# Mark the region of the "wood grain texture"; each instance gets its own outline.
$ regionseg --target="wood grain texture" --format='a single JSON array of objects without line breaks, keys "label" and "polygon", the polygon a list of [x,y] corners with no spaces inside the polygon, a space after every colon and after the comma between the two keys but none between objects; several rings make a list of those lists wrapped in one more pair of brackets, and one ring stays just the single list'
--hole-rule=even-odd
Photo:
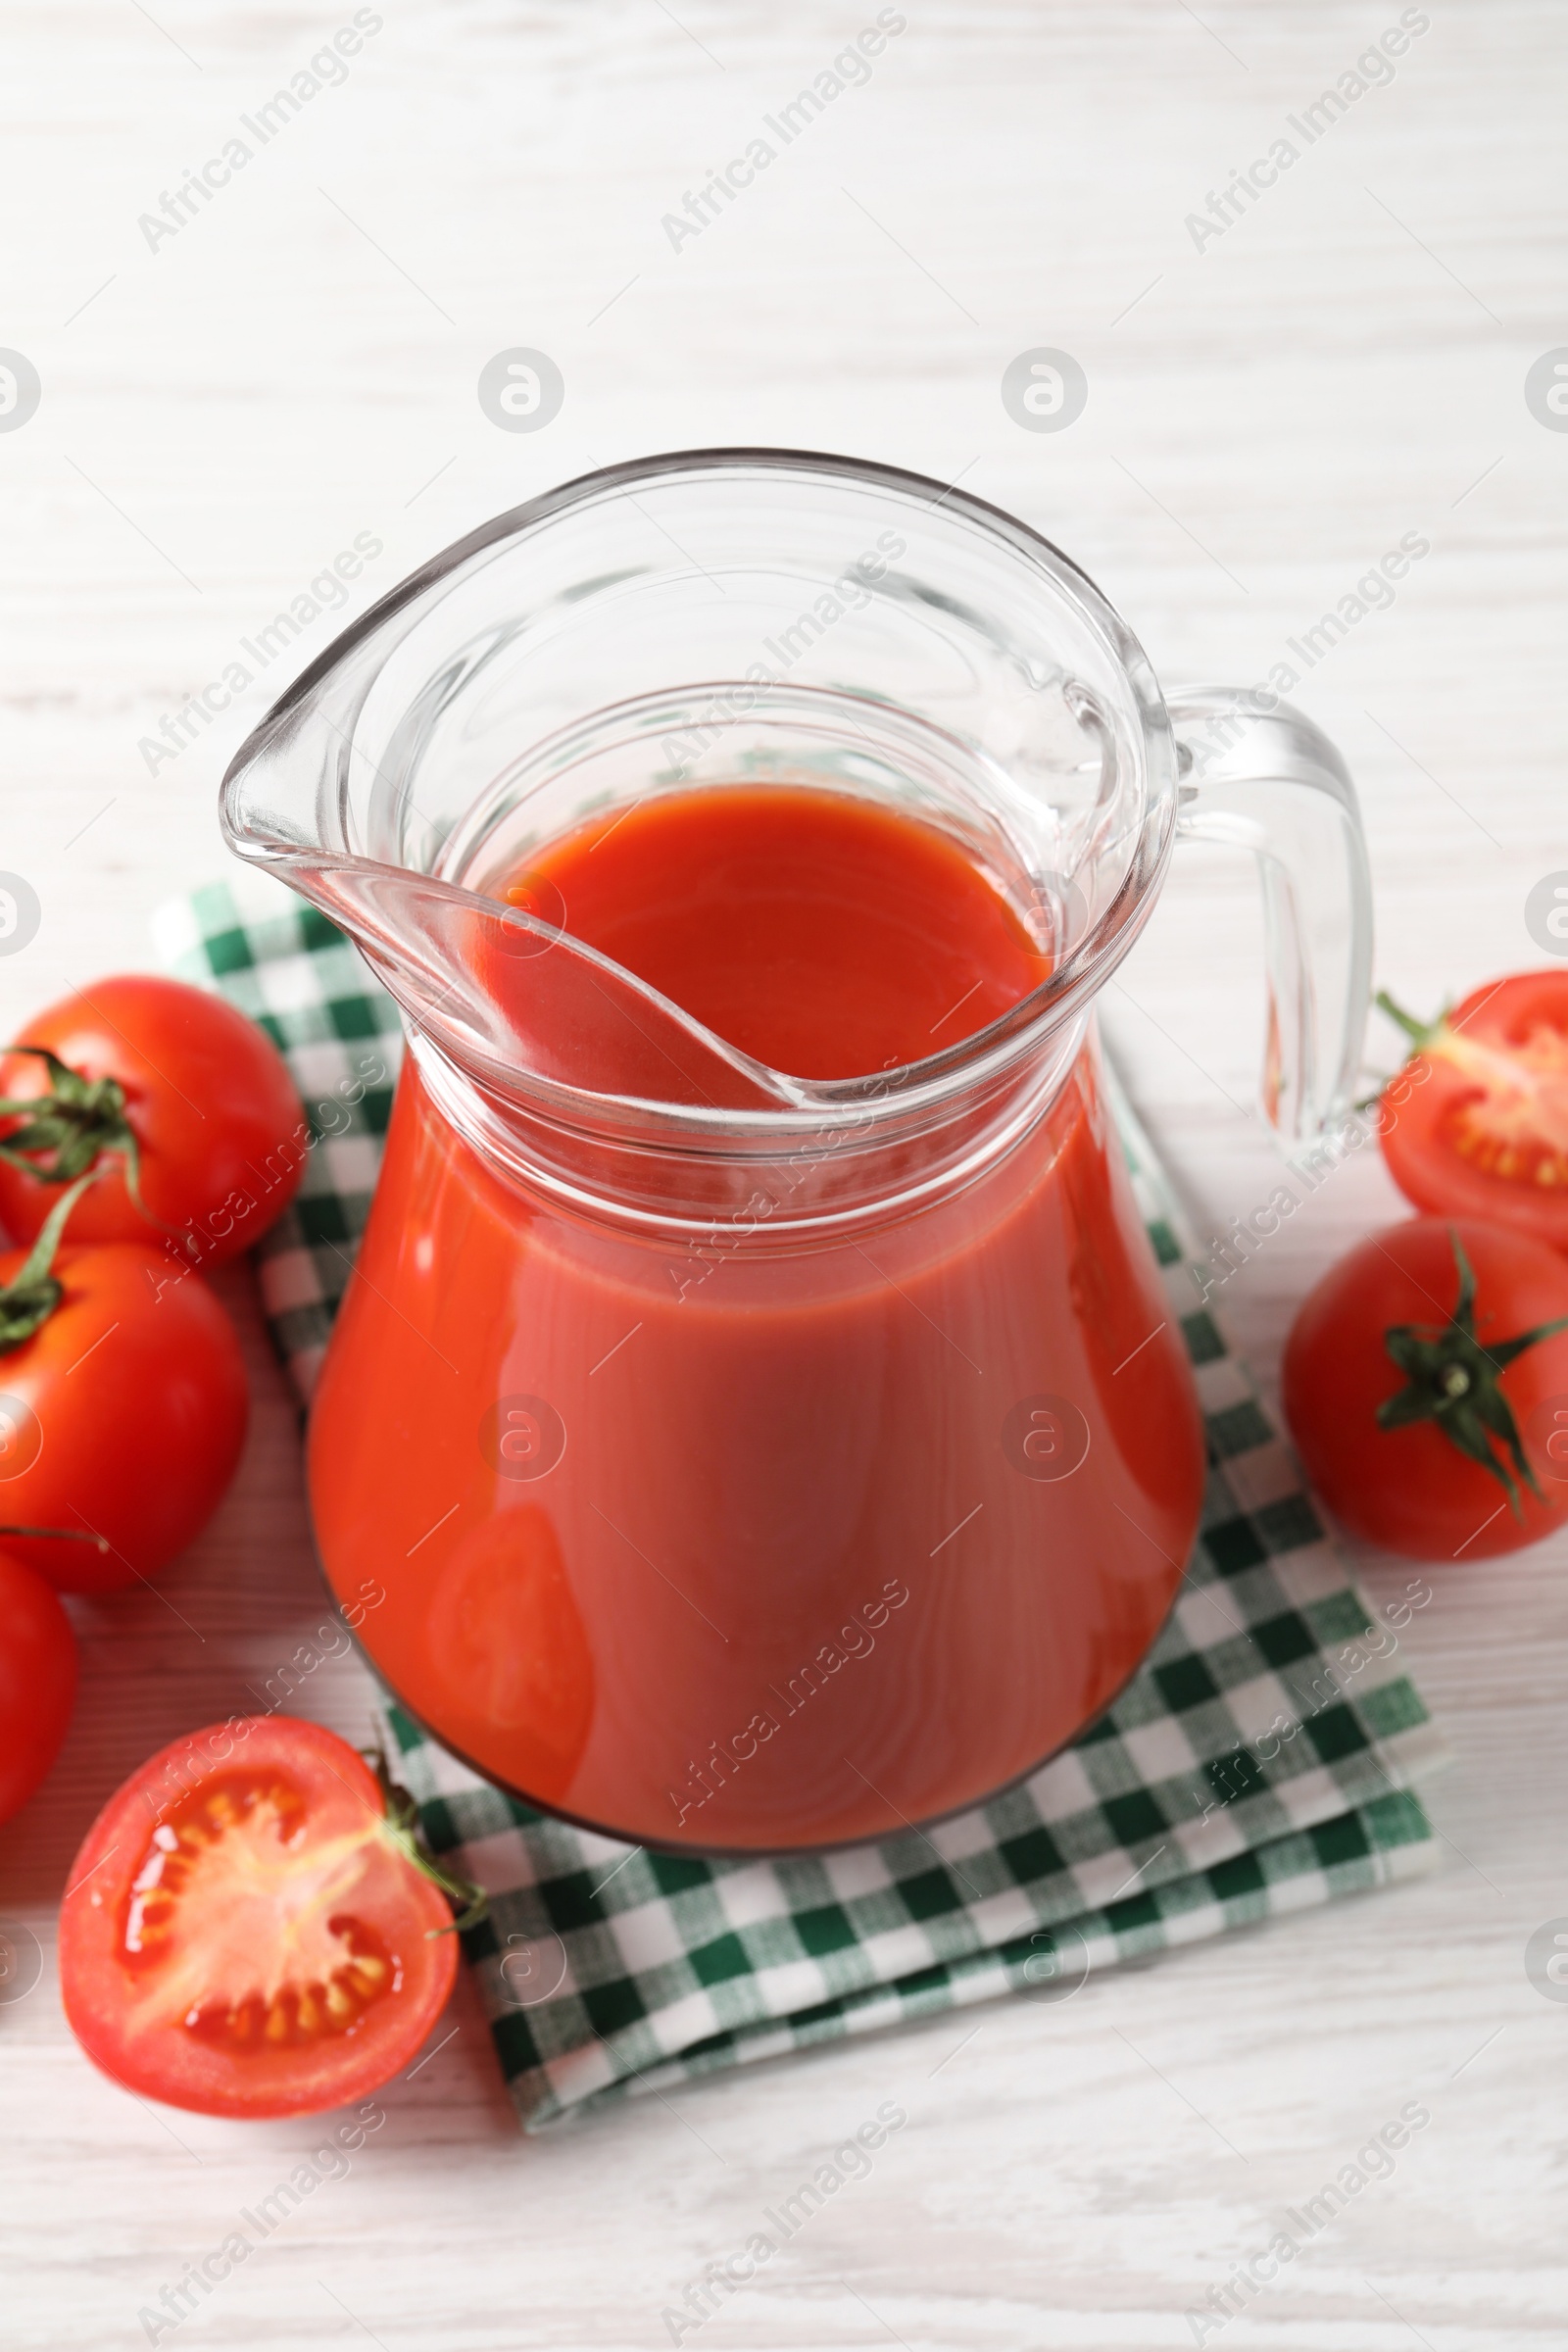
[{"label": "wood grain texture", "polygon": [[[202,738],[150,775],[137,745],[363,531],[382,541],[345,614],[477,520],[589,466],[661,447],[769,441],[877,455],[964,484],[1045,528],[1101,579],[1169,680],[1257,677],[1405,531],[1433,552],[1309,676],[1297,698],[1342,742],[1361,783],[1377,885],[1381,979],[1418,1006],[1529,959],[1524,895],[1565,852],[1560,661],[1568,443],[1526,413],[1524,370],[1562,337],[1564,15],[1525,0],[1432,0],[1430,31],[1221,238],[1197,251],[1183,221],[1399,17],[1397,2],[907,0],[908,29],[728,213],[673,253],[660,222],[876,14],[806,0],[781,13],[696,0],[388,0],[363,52],[173,237],[150,251],[136,223],[350,20],[351,9],[200,9],[190,0],[19,0],[7,28],[0,205],[8,223],[0,336],[40,369],[43,405],[1,444],[0,864],[38,890],[42,928],[0,971],[4,1024],[98,972],[147,962],[150,908],[221,868],[214,787],[232,747],[336,622],[317,621]],[[180,2346],[642,2347],[668,2342],[660,2310],[888,2097],[909,2115],[874,2165],[699,2331],[703,2346],[1137,2352],[1193,2341],[1183,2316],[1411,2098],[1432,2125],[1221,2336],[1226,2352],[1494,2352],[1568,2341],[1561,2136],[1568,2019],[1524,1979],[1526,1936],[1568,1907],[1568,1543],[1509,1562],[1446,1565],[1404,1641],[1457,1758],[1432,1796],[1446,1862],[1431,1881],[1116,1974],[1058,2009],[1015,2004],[737,2075],[525,2144],[501,2094],[476,2007],[461,1994],[437,2055],[386,2094],[386,2126],[177,2329]],[[100,2352],[148,2340],[136,2317],[311,2148],[309,2126],[231,2127],[141,2107],[85,2066],[61,2020],[51,1963],[32,1996],[0,2009],[0,2341],[20,2352]],[[256,1415],[242,1474],[210,1532],[157,1591],[80,1608],[85,1683],[68,1749],[42,1794],[0,1838],[0,1908],[44,1938],[76,1843],[104,1794],[158,1742],[234,1708],[318,1622],[295,1422],[241,1270],[223,1282],[250,1347]],[[1192,853],[1107,1004],[1107,1027],[1197,1214],[1218,1221],[1268,1197],[1275,1163],[1250,1104],[1261,1023],[1253,878],[1216,854]],[[1400,1205],[1364,1154],[1328,1182],[1224,1294],[1245,1348],[1269,1381],[1294,1302],[1335,1253]],[[997,395],[1003,367],[1036,344],[1066,346],[1089,372],[1088,411],[1058,437],[1020,432]],[[498,433],[474,398],[482,363],[519,343],[555,356],[567,382],[563,414],[536,437]],[[305,1703],[352,1737],[365,1730],[367,1688],[348,1662],[322,1667]],[[1406,1572],[1368,1558],[1374,1598]]]}]

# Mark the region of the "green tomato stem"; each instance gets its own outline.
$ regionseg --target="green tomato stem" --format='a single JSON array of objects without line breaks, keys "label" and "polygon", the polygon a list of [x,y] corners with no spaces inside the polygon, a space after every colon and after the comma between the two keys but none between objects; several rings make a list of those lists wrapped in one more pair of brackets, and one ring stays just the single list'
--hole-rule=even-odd
[{"label": "green tomato stem", "polygon": [[460,1912],[448,1928],[426,1931],[428,1936],[464,1932],[479,1924],[488,1914],[489,1897],[483,1886],[448,1871],[430,1855],[419,1835],[417,1804],[411,1794],[392,1779],[384,1750],[361,1750],[376,1774],[386,1807],[384,1833],[389,1842],[422,1875],[434,1883]]},{"label": "green tomato stem", "polygon": [[39,1096],[0,1100],[0,1117],[18,1117],[24,1123],[0,1141],[0,1157],[42,1184],[70,1183],[108,1152],[123,1159],[126,1190],[138,1213],[150,1223],[172,1231],[148,1209],[140,1192],[139,1142],[126,1114],[124,1088],[113,1076],[92,1080],[42,1046],[14,1045],[5,1052],[35,1056],[44,1062],[50,1081],[49,1090]]},{"label": "green tomato stem", "polygon": [[33,1336],[55,1310],[65,1293],[50,1270],[67,1222],[75,1202],[102,1171],[96,1165],[75,1180],[52,1208],[23,1264],[9,1285],[0,1290],[0,1354],[11,1352]]},{"label": "green tomato stem", "polygon": [[1384,1335],[1387,1353],[1407,1378],[1407,1386],[1377,1408],[1378,1426],[1393,1429],[1432,1419],[1450,1444],[1501,1483],[1515,1517],[1522,1518],[1521,1481],[1542,1500],[1540,1485],[1526,1455],[1510,1404],[1497,1386],[1501,1374],[1522,1352],[1568,1327],[1568,1316],[1560,1317],[1503,1341],[1482,1344],[1475,1328],[1476,1278],[1454,1226],[1449,1229],[1458,1277],[1458,1294],[1451,1319],[1443,1329],[1407,1324],[1389,1326]]}]

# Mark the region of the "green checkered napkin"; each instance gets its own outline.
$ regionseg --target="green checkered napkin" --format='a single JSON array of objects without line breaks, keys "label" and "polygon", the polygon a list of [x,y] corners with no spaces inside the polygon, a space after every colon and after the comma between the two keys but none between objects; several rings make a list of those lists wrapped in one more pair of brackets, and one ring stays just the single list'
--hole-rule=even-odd
[{"label": "green checkered napkin", "polygon": [[[601,2101],[1015,1990],[1037,1999],[1065,1999],[1094,1968],[1413,1875],[1435,1859],[1434,1837],[1409,1784],[1445,1760],[1445,1749],[1397,1657],[1397,1632],[1429,1588],[1373,1621],[1301,1489],[1293,1461],[1215,1320],[1200,1307],[1176,1213],[1145,1136],[1119,1103],[1124,1143],[1171,1304],[1189,1343],[1207,1426],[1211,1463],[1201,1529],[1179,1602],[1148,1662],[1106,1717],[1017,1789],[933,1829],[817,1857],[752,1862],[656,1854],[581,1832],[512,1801],[451,1758],[394,1705],[387,1720],[432,1846],[491,1889],[491,1917],[465,1938],[506,2078],[529,2131]],[[397,1013],[342,934],[276,885],[250,874],[164,909],[155,927],[166,963],[255,1016],[284,1051],[321,1140],[310,1156],[300,1198],[258,1249],[261,1289],[280,1354],[308,1397],[369,1205],[402,1041]]]}]

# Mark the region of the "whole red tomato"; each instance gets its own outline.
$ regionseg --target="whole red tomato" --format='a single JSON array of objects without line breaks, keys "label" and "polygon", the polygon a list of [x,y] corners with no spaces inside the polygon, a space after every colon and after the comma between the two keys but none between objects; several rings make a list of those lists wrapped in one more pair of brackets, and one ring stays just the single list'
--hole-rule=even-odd
[{"label": "whole red tomato", "polygon": [[10,1548],[0,1548],[0,1823],[10,1819],[35,1790],[51,1767],[67,1733],[76,1689],[78,1666],[76,1640],[65,1611],[53,1589]]},{"label": "whole red tomato", "polygon": [[[212,2115],[262,2118],[309,2114],[366,2097],[411,2061],[446,2003],[455,1978],[458,1942],[446,1894],[415,1855],[408,1805],[335,1734],[298,1719],[265,1716],[213,1725],[152,1757],[106,1804],[74,1859],[60,1918],[59,1958],[65,2015],[88,2055],[115,2081],[143,2096]],[[455,1897],[479,1894],[442,1877]]]},{"label": "whole red tomato", "polygon": [[56,1061],[13,1050],[0,1057],[0,1101],[27,1108],[0,1121],[0,1220],[13,1240],[30,1241],[60,1195],[60,1181],[39,1181],[33,1167],[50,1168],[62,1182],[80,1174],[99,1150],[114,1156],[73,1215],[69,1233],[74,1242],[173,1243],[193,1264],[210,1267],[252,1244],[288,1203],[301,1182],[308,1133],[302,1107],[280,1053],[258,1026],[216,996],[166,978],[133,974],[97,981],[32,1018],[15,1045],[46,1049]]},{"label": "whole red tomato", "polygon": [[1418,1048],[1386,1094],[1382,1144],[1389,1169],[1401,1190],[1423,1211],[1483,1219],[1527,1234],[1568,1252],[1568,967],[1515,974],[1478,989],[1432,1025],[1412,1020],[1384,994],[1378,1003],[1410,1036]]},{"label": "whole red tomato", "polygon": [[1494,1555],[1536,1542],[1568,1517],[1568,1263],[1544,1244],[1509,1230],[1470,1221],[1419,1217],[1377,1233],[1339,1261],[1307,1297],[1291,1331],[1283,1362],[1284,1410],[1308,1477],[1334,1514],[1357,1537],[1422,1560]]},{"label": "whole red tomato", "polygon": [[152,1575],[191,1542],[219,1503],[237,1463],[246,1428],[249,1393],[233,1324],[199,1275],[175,1268],[154,1249],[123,1246],[61,1250],[39,1274],[39,1251],[0,1253],[0,1521],[83,1533],[102,1544],[6,1538],[6,1545],[62,1590],[96,1593]]}]

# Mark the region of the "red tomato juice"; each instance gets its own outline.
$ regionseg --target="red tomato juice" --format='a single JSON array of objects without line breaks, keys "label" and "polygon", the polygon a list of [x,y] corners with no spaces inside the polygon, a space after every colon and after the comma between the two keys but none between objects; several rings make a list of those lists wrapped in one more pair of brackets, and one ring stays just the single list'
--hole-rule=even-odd
[{"label": "red tomato juice", "polygon": [[[707,1254],[573,1208],[501,1174],[438,1114],[411,1059],[400,1084],[374,1206],[312,1413],[312,1495],[327,1574],[394,1691],[454,1750],[524,1797],[638,1843],[724,1850],[776,1850],[882,1836],[987,1796],[1056,1750],[1112,1698],[1148,1650],[1171,1603],[1199,1517],[1203,1448],[1192,1381],[1088,1051],[1024,1139],[936,1202],[798,1244],[780,1232]],[[741,785],[668,794],[584,825],[531,858],[514,902],[558,890],[565,926],[769,1066],[818,1080],[906,1065],[974,1033],[1029,992],[1049,968],[998,886],[953,839],[917,818],[825,790]]]}]

